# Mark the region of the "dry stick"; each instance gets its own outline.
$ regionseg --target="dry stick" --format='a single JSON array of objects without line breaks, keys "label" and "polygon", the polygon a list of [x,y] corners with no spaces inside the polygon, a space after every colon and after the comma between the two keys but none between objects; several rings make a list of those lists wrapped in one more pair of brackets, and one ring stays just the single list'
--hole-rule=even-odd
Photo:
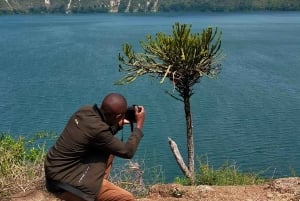
[{"label": "dry stick", "polygon": [[188,168],[185,164],[183,160],[182,156],[179,151],[177,144],[172,139],[168,137],[169,144],[173,154],[179,166],[184,174],[190,179],[192,179],[192,175]]}]

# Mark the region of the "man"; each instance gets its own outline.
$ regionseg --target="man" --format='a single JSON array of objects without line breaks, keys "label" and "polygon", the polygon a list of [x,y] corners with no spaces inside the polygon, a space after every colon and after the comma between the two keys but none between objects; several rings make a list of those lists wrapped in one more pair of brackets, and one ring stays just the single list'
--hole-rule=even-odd
[{"label": "man", "polygon": [[49,191],[53,193],[62,200],[71,201],[129,201],[134,200],[133,195],[125,190],[118,187],[107,180],[110,169],[114,155],[123,158],[132,158],[136,151],[139,143],[143,135],[142,130],[145,116],[145,112],[143,106],[135,106],[135,126],[126,143],[115,137],[115,134],[122,129],[123,125],[130,122],[124,117],[127,110],[127,101],[122,95],[115,93],[110,93],[103,99],[100,109],[97,105],[91,106],[84,106],[72,115],[65,128],[57,141],[52,148],[48,151],[45,161],[46,186]]}]

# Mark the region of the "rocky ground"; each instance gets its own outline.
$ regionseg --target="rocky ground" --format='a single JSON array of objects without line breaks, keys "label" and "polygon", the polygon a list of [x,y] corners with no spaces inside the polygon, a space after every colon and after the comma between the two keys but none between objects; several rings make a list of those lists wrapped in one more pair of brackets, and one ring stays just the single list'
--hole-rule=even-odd
[{"label": "rocky ground", "polygon": [[[166,201],[300,201],[300,177],[292,177],[288,178],[281,178],[265,184],[260,185],[238,186],[207,186],[203,185],[199,186],[184,186],[176,184],[165,184],[155,185],[151,187],[149,195],[146,197],[137,199],[137,201],[159,201],[157,200]],[[33,191],[17,194],[9,198],[2,199],[0,200],[7,201],[59,201],[50,194],[42,190]]]}]

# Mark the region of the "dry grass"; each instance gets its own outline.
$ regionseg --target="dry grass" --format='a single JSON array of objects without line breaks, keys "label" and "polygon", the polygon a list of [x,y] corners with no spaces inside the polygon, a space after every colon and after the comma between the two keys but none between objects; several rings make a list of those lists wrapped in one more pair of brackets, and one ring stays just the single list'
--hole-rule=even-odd
[{"label": "dry grass", "polygon": [[0,198],[3,198],[19,192],[24,192],[35,189],[42,189],[44,185],[44,178],[43,161],[45,153],[45,149],[44,146],[36,148],[31,146],[32,147],[27,147],[31,141],[27,141],[23,138],[14,139],[7,135],[2,135],[0,138],[0,190]]},{"label": "dry grass", "polygon": [[1,175],[0,182],[0,186],[1,190],[0,194],[0,198],[3,197],[9,196],[17,193],[30,191],[33,190],[40,189],[44,189],[44,172],[42,164],[27,164],[23,166],[15,165],[17,164],[12,164],[10,173],[5,175],[6,176]]}]

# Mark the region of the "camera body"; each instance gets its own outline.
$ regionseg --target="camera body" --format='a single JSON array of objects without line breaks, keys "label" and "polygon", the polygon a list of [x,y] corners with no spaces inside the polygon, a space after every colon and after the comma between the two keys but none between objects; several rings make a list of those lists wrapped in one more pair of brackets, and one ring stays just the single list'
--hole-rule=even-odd
[{"label": "camera body", "polygon": [[[128,107],[126,112],[125,115],[125,119],[126,119],[131,122],[136,122],[135,111],[135,107],[138,105],[133,105]],[[139,110],[140,112],[140,108],[138,108]]]}]

